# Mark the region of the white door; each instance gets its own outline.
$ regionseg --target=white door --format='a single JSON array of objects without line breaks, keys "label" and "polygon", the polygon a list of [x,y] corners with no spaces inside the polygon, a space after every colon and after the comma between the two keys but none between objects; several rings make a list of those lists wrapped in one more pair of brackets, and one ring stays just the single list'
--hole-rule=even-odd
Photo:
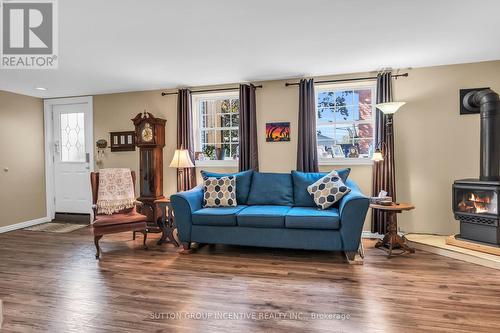
[{"label": "white door", "polygon": [[91,213],[91,197],[90,172],[93,167],[93,158],[92,103],[90,98],[67,98],[47,101],[51,110],[53,136],[52,140],[54,180],[54,204],[55,212],[62,213]]}]

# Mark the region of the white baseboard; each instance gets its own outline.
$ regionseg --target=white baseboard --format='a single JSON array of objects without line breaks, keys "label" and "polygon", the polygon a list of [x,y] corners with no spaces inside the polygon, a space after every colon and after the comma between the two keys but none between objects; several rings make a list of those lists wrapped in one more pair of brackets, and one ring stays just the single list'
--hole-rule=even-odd
[{"label": "white baseboard", "polygon": [[18,223],[2,227],[0,227],[0,233],[3,233],[21,229],[35,225],[41,224],[44,223],[51,221],[51,219],[47,217],[43,217],[41,218],[40,218],[28,221]]},{"label": "white baseboard", "polygon": [[373,233],[369,231],[362,231],[362,238],[375,239],[380,239],[384,237],[385,236],[378,233]]}]

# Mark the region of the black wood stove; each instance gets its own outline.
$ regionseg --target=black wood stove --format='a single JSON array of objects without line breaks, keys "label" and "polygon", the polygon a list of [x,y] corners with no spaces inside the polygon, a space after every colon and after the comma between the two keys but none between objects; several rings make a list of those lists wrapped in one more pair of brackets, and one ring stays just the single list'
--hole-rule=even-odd
[{"label": "black wood stove", "polygon": [[499,208],[498,196],[500,191],[500,181],[481,181],[473,179],[456,180],[452,188],[454,189],[453,196],[454,214],[456,219],[460,221],[460,238],[482,242],[500,245]]},{"label": "black wood stove", "polygon": [[453,187],[453,208],[455,219],[460,221],[460,238],[489,244],[500,245],[500,233],[499,216],[500,208],[498,198],[500,194],[500,103],[498,94],[489,89],[478,91],[472,91],[465,96],[463,102],[465,107],[471,111],[480,111],[481,123],[481,138],[480,179],[455,180]]},{"label": "black wood stove", "polygon": [[465,96],[463,102],[465,107],[471,111],[479,111],[481,119],[481,138],[480,179],[455,180],[453,187],[453,208],[455,219],[460,220],[460,238],[475,241],[498,245],[500,245],[500,234],[499,215],[500,209],[498,197],[500,193],[500,103],[498,94],[489,89],[478,91],[472,91]]}]

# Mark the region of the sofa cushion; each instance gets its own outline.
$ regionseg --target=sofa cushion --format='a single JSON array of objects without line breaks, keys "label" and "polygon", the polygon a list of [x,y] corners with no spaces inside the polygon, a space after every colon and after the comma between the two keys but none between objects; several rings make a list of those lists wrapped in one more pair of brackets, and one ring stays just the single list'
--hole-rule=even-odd
[{"label": "sofa cushion", "polygon": [[287,213],[291,208],[287,206],[278,206],[266,205],[260,206],[256,206],[249,206],[244,209],[237,214],[237,222],[239,226],[246,227],[253,227],[276,228],[285,228],[285,217]]},{"label": "sofa cushion", "polygon": [[247,204],[248,197],[252,180],[253,170],[249,170],[236,173],[217,173],[209,172],[202,170],[201,174],[204,179],[208,177],[212,177],[219,178],[227,176],[236,176],[236,197],[238,205],[243,205]]},{"label": "sofa cushion", "polygon": [[340,228],[340,221],[339,210],[336,208],[322,210],[315,207],[292,207],[287,213],[285,220],[285,224],[286,228],[313,229],[334,229],[336,230]]},{"label": "sofa cushion", "polygon": [[[314,201],[311,197],[306,188],[329,173],[312,173],[296,171],[292,171],[293,184],[294,192],[294,202],[295,206],[308,207],[317,207]],[[351,171],[350,167],[349,168],[336,170],[343,182],[345,183]]]},{"label": "sofa cushion", "polygon": [[247,206],[241,205],[234,207],[205,208],[195,211],[192,215],[192,221],[194,225],[203,225],[226,226],[237,226],[236,218],[236,214],[245,208]]},{"label": "sofa cushion", "polygon": [[228,176],[219,178],[213,177],[208,177],[204,179],[204,190],[203,207],[224,207],[237,206],[236,193],[236,182],[234,176]]},{"label": "sofa cushion", "polygon": [[330,207],[335,203],[339,201],[345,195],[350,192],[350,188],[346,186],[336,171],[333,171],[317,181],[308,187],[307,189],[317,206],[322,209],[326,209]]},{"label": "sofa cushion", "polygon": [[289,206],[293,205],[293,184],[291,174],[273,173],[266,173],[254,172],[249,196],[247,204],[250,205],[276,205]]}]

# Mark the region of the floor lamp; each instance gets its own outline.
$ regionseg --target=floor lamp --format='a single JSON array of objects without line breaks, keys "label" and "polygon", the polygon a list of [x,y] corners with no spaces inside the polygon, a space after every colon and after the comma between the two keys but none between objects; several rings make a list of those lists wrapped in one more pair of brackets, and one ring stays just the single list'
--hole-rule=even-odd
[{"label": "floor lamp", "polygon": [[[376,104],[376,108],[386,115],[387,117],[385,124],[386,128],[386,133],[392,133],[393,129],[393,116],[402,106],[406,104],[406,102],[388,102]],[[375,152],[373,153],[372,160],[376,162],[383,161],[386,155],[385,146],[386,145],[385,140],[382,140],[378,143],[377,143]]]},{"label": "floor lamp", "polygon": [[[397,234],[397,225],[395,213],[390,211],[385,213],[387,226],[387,232],[384,236],[384,238],[378,241],[375,246],[377,248],[389,247],[389,253],[391,256],[393,248],[400,248],[413,254],[414,250],[408,247],[404,239]],[[386,131],[386,136],[393,134],[393,116],[402,106],[406,104],[405,102],[387,102],[385,103],[376,104],[377,109],[384,113],[386,117],[385,123]],[[384,138],[377,146],[372,158],[376,163],[380,163],[385,159],[387,152],[387,145]],[[394,178],[392,182],[396,182]],[[394,197],[392,193],[389,194]]]}]

